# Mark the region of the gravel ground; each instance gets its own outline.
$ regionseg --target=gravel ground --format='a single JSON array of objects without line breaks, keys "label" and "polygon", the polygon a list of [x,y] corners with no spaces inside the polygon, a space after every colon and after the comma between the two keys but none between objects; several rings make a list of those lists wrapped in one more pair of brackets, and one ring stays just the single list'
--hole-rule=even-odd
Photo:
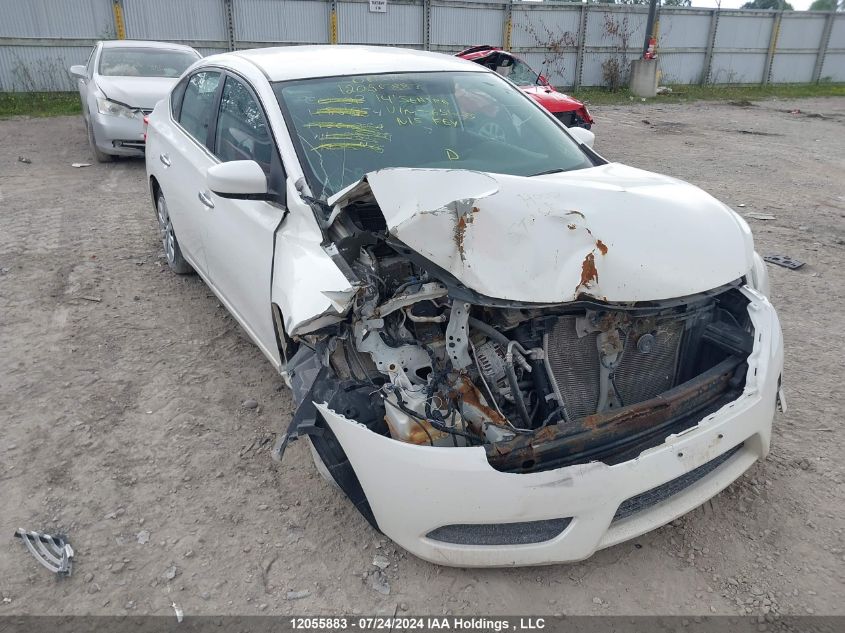
[{"label": "gravel ground", "polygon": [[[770,266],[774,301],[782,319],[787,348],[785,379],[790,410],[776,418],[772,453],[707,506],[639,539],[605,550],[578,564],[510,570],[466,570],[436,567],[410,556],[373,531],[345,500],[318,477],[304,443],[292,444],[281,467],[269,459],[269,448],[291,411],[290,397],[268,363],[198,278],[171,275],[163,261],[141,160],[73,169],[70,163],[91,161],[79,117],[0,122],[0,614],[173,614],[173,602],[187,614],[399,613],[734,614],[845,614],[845,498],[842,343],[837,330],[845,319],[845,98],[737,104],[596,106],[597,149],[609,158],[690,180],[744,213],[772,214],[775,220],[750,219],[760,252],[787,254],[808,262],[798,272]],[[37,564],[11,535],[17,526],[69,534],[78,557],[73,577],[60,583]]]}]

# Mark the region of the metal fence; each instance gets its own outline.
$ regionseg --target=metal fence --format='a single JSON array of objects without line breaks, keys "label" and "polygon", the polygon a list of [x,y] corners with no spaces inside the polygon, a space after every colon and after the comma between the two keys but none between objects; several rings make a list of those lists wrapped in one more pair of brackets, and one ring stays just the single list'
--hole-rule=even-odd
[{"label": "metal fence", "polygon": [[[386,11],[378,13],[368,0],[0,0],[0,91],[72,90],[67,67],[84,62],[96,40],[116,38],[165,40],[192,45],[203,54],[264,46],[324,43],[392,45],[452,53],[472,44],[492,44],[516,52],[539,71],[541,67],[555,85],[566,87],[597,86],[624,80],[630,61],[640,56],[648,10],[642,6],[600,4],[496,2],[485,0],[387,0]],[[658,54],[663,84],[737,84],[845,81],[845,13],[728,10],[664,7],[659,10]]]}]

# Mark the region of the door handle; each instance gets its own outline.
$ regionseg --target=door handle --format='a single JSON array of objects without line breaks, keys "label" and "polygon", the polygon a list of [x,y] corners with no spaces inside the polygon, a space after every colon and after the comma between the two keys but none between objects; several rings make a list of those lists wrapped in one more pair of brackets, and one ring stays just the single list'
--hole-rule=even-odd
[{"label": "door handle", "polygon": [[160,154],[159,158],[162,163],[167,167],[171,166],[171,161],[168,156],[167,154]]},{"label": "door handle", "polygon": [[199,191],[198,194],[198,198],[203,205],[210,209],[215,207],[214,202],[208,193],[203,191]]}]

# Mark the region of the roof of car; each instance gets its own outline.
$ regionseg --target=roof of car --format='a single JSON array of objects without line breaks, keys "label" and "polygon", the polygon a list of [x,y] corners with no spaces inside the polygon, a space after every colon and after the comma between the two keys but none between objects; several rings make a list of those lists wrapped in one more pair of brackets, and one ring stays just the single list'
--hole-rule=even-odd
[{"label": "roof of car", "polygon": [[181,50],[189,52],[196,52],[192,47],[176,43],[140,40],[105,40],[102,42],[103,48],[147,48],[160,49]]},{"label": "roof of car", "polygon": [[246,50],[211,56],[205,60],[210,63],[221,62],[233,56],[247,60],[259,67],[271,82],[316,77],[397,72],[461,71],[486,72],[485,68],[450,55],[400,48],[372,46],[332,45],[317,45],[313,46],[292,46]]}]

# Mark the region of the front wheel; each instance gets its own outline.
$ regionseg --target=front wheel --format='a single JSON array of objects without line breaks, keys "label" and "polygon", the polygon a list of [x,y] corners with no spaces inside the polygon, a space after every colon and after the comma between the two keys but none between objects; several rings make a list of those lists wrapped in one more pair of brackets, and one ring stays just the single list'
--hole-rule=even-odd
[{"label": "front wheel", "polygon": [[102,163],[112,162],[116,158],[112,155],[104,153],[97,147],[92,126],[90,122],[86,122],[87,134],[90,148],[93,155],[97,162]]},{"label": "front wheel", "polygon": [[183,257],[170,217],[166,201],[163,193],[159,191],[156,203],[156,209],[162,243],[168,264],[172,271],[177,274],[188,274],[193,272],[193,268]]}]

